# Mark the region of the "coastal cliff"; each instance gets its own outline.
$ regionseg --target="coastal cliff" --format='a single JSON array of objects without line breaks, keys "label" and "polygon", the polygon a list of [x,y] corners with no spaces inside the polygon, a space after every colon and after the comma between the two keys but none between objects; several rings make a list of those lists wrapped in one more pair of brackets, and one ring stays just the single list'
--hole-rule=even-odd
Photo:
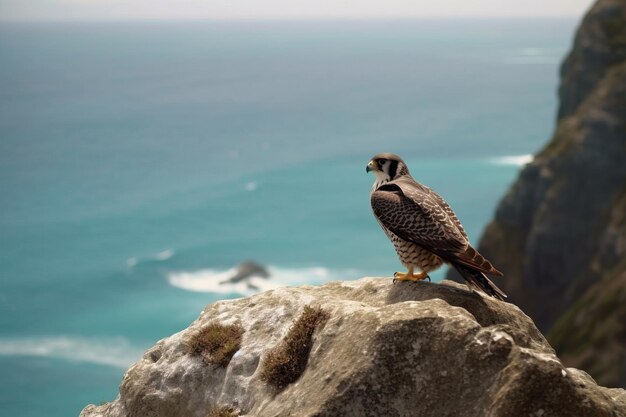
[{"label": "coastal cliff", "polygon": [[367,278],[356,281],[334,282],[323,285],[281,288],[245,298],[218,302],[208,306],[190,327],[159,342],[125,373],[117,400],[99,406],[89,405],[81,412],[81,417],[345,416],[525,416],[626,416],[626,390],[599,387],[585,372],[563,366],[546,340],[526,315],[516,306],[472,293],[463,285],[448,281],[438,284],[425,282],[392,284],[391,278]]},{"label": "coastal cliff", "polygon": [[506,275],[497,283],[523,311],[531,317],[544,332],[566,364],[586,369],[603,384],[626,386],[626,47],[626,0],[599,0],[590,9],[577,32],[572,50],[562,65],[557,126],[551,140],[523,170],[497,209],[494,220],[489,224],[480,242],[479,250]]}]

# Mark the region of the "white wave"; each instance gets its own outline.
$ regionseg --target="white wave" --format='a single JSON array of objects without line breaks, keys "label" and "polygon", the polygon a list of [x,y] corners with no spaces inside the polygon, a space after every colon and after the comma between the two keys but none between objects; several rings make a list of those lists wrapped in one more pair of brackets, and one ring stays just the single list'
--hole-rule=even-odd
[{"label": "white wave", "polygon": [[513,57],[506,61],[511,64],[528,65],[545,65],[556,64],[560,62],[559,57],[555,56],[542,56],[540,55],[536,56],[530,55],[525,56]]},{"label": "white wave", "polygon": [[291,269],[268,267],[269,279],[254,275],[242,281],[233,283],[227,282],[229,278],[233,277],[237,272],[236,268],[220,271],[212,269],[206,269],[194,271],[181,271],[169,273],[167,277],[169,284],[175,287],[194,292],[209,292],[223,294],[235,294],[248,295],[288,285],[319,284],[329,280],[338,279],[348,279],[352,277],[357,277],[357,272],[353,270],[332,270],[322,267]]},{"label": "white wave", "polygon": [[491,163],[499,165],[507,165],[522,166],[527,164],[533,161],[533,154],[525,154],[523,155],[514,155],[497,157],[490,159]]},{"label": "white wave", "polygon": [[526,47],[521,49],[515,53],[515,55],[507,57],[504,62],[511,64],[553,64],[560,62],[560,52],[556,50],[549,48]]},{"label": "white wave", "polygon": [[258,184],[255,182],[249,182],[245,185],[245,189],[248,191],[253,191],[257,189],[258,188]]},{"label": "white wave", "polygon": [[127,259],[126,263],[129,268],[133,268],[139,263],[145,261],[164,261],[169,259],[173,257],[175,253],[172,249],[168,249],[161,251],[145,257],[141,257],[135,256]]},{"label": "white wave", "polygon": [[152,256],[152,259],[160,261],[163,261],[169,259],[174,255],[174,251],[172,249],[168,249],[157,253]]},{"label": "white wave", "polygon": [[77,362],[83,362],[110,366],[125,369],[141,357],[144,350],[132,346],[124,337],[104,338],[97,339],[59,336],[54,337],[0,338],[0,355],[9,356],[25,356],[48,357]]}]

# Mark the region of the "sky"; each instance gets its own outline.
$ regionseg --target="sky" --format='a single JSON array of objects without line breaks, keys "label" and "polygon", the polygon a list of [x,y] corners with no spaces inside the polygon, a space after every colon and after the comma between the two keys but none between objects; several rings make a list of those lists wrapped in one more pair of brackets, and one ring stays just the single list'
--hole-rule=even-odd
[{"label": "sky", "polygon": [[353,18],[401,18],[436,17],[515,17],[538,16],[581,16],[591,4],[591,0],[411,0],[0,0],[0,20],[69,20],[139,19],[282,19]]}]

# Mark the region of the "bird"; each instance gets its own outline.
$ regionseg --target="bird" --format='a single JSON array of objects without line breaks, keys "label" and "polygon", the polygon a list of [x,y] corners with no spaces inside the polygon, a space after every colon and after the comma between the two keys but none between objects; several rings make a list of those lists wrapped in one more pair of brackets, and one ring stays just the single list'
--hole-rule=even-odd
[{"label": "bird", "polygon": [[486,275],[503,276],[502,272],[498,270],[474,248],[470,244],[468,237],[459,219],[445,200],[433,190],[419,183],[412,177],[406,164],[400,156],[390,153],[381,153],[373,157],[366,166],[366,173],[373,172],[375,177],[370,196],[371,206],[376,219],[393,244],[402,264],[408,269],[407,273],[395,272],[394,281],[411,281],[415,282],[429,278],[428,273],[446,263],[455,268],[466,281],[470,289],[480,291],[499,300],[504,300],[507,296]]}]

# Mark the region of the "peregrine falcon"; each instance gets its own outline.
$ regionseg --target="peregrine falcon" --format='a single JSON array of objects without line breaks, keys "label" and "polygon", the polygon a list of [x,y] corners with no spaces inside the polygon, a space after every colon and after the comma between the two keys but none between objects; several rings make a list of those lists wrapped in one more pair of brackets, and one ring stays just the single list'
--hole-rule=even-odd
[{"label": "peregrine falcon", "polygon": [[[375,217],[394,246],[402,264],[408,269],[407,273],[394,273],[395,281],[417,281],[428,278],[428,272],[437,269],[444,263],[452,265],[463,277],[471,288],[479,290],[502,301],[506,296],[485,274],[500,276],[504,275],[470,245],[467,235],[457,217],[448,204],[437,193],[413,179],[405,163],[399,156],[387,152],[372,157],[366,168],[366,172],[374,171],[375,179],[371,194],[371,204]],[[415,269],[421,270],[416,275]]]}]

